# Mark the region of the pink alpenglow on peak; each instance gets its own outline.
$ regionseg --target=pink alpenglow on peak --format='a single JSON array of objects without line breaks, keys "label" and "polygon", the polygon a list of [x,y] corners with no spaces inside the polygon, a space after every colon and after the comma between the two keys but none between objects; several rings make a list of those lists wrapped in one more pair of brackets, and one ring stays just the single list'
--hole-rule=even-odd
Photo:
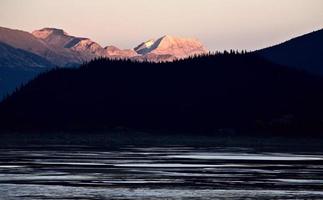
[{"label": "pink alpenglow on peak", "polygon": [[104,52],[102,47],[97,43],[87,38],[82,38],[74,44],[71,48],[72,49],[79,52],[85,52],[92,53],[98,56],[103,56]]},{"label": "pink alpenglow on peak", "polygon": [[44,41],[48,44],[52,46],[57,47],[71,49],[75,51],[84,52],[84,51],[97,54],[97,51],[103,49],[100,45],[95,42],[94,42],[88,38],[78,37],[72,36],[67,33],[61,29],[51,28],[44,28],[44,29],[33,31],[32,34],[36,37],[43,40]]},{"label": "pink alpenglow on peak", "polygon": [[33,31],[32,33],[35,37],[39,38],[44,39],[48,38],[50,35],[61,35],[68,36],[68,35],[64,30],[55,28],[44,28],[42,29]]},{"label": "pink alpenglow on peak", "polygon": [[177,58],[185,58],[190,56],[197,55],[205,54],[208,52],[207,50],[199,40],[192,38],[186,38],[176,37],[167,35],[155,40],[148,40],[148,41],[141,44],[135,48],[135,50],[138,54],[145,55],[149,54],[162,55],[171,55]]}]

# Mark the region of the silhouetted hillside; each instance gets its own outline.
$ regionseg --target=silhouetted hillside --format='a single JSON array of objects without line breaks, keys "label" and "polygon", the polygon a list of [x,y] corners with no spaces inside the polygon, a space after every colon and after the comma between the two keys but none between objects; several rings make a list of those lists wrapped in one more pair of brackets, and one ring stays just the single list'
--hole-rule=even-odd
[{"label": "silhouetted hillside", "polygon": [[0,117],[2,130],[36,131],[40,130],[53,131],[89,130],[94,131],[120,127],[135,129],[140,129],[183,132],[215,132],[223,130],[242,132],[297,133],[315,134],[322,133],[323,105],[323,83],[322,79],[294,70],[268,62],[257,56],[248,54],[244,55],[234,53],[230,54],[223,54],[206,56],[169,63],[142,63],[130,61],[113,61],[105,59],[98,59],[82,66],[78,69],[56,69],[48,73],[41,75],[0,104]]},{"label": "silhouetted hillside", "polygon": [[11,92],[19,86],[24,83],[25,83],[35,77],[39,73],[49,69],[50,68],[55,66],[47,60],[37,55],[30,52],[19,49],[0,42],[0,100],[6,95]]},{"label": "silhouetted hillside", "polygon": [[29,81],[36,77],[38,74],[42,72],[40,69],[24,69],[18,68],[20,69],[8,67],[0,67],[0,101],[4,99],[5,97],[13,92],[18,88]]},{"label": "silhouetted hillside", "polygon": [[267,59],[273,62],[283,65],[299,69],[315,74],[323,75],[323,29],[322,29],[290,40],[281,44],[268,48],[258,51],[259,54],[263,56]]}]

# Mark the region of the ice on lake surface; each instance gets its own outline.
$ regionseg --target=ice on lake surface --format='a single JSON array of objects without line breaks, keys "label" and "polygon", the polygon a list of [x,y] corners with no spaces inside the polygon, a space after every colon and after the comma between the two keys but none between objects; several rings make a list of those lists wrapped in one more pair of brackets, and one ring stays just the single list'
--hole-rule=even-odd
[{"label": "ice on lake surface", "polygon": [[250,148],[204,147],[178,146],[139,147],[128,146],[112,149],[87,146],[47,146],[43,148],[32,146],[28,147],[2,147],[0,154],[0,199],[11,200],[36,200],[40,199],[53,200],[73,199],[88,200],[127,199],[139,200],[158,199],[247,199],[323,199],[323,153],[317,151],[305,152],[280,152],[276,149],[261,151]]}]

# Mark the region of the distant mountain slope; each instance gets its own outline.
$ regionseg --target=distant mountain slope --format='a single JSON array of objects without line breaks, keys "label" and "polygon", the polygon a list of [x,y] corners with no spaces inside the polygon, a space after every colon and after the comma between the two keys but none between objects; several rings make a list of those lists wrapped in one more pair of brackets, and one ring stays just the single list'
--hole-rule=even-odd
[{"label": "distant mountain slope", "polygon": [[91,56],[92,52],[94,54],[92,58],[96,55],[101,56],[104,54],[103,49],[100,45],[87,38],[84,38],[72,36],[67,33],[63,30],[62,29],[50,28],[44,28],[42,29],[33,31],[32,34],[36,37],[42,40],[47,44],[56,48],[62,48],[74,50],[78,52],[84,53],[88,53],[90,54],[86,56]]},{"label": "distant mountain slope", "polygon": [[29,33],[24,31],[11,29],[2,27],[0,27],[0,42],[5,43],[13,47],[18,48],[35,53],[39,55],[41,54],[50,53],[52,50],[43,42],[39,40]]},{"label": "distant mountain slope", "polygon": [[79,42],[82,38],[77,38],[73,36],[68,35],[65,31],[61,29],[51,28],[44,28],[42,29],[33,31],[32,34],[33,35],[37,38],[44,40],[46,43],[52,46],[63,48],[69,48]]},{"label": "distant mountain slope", "polygon": [[54,64],[40,56],[24,50],[15,48],[4,43],[0,42],[0,67],[9,67],[13,68],[17,67],[22,68],[44,68],[48,67],[49,68],[54,66]]},{"label": "distant mountain slope", "polygon": [[10,46],[6,44],[0,42],[0,101],[3,96],[8,94],[22,84],[25,83],[33,78],[39,73],[55,66],[52,63],[45,59],[35,54],[19,49]]},{"label": "distant mountain slope", "polygon": [[281,44],[261,50],[256,52],[273,62],[283,65],[300,69],[315,74],[323,75],[323,29],[322,29],[290,40]]},{"label": "distant mountain slope", "polygon": [[75,130],[80,131],[96,131],[119,127],[154,130],[209,133],[223,130],[264,133],[268,132],[276,134],[292,134],[303,133],[310,134],[323,133],[323,83],[322,79],[274,64],[254,55],[223,54],[212,56],[207,56],[168,63],[143,63],[127,61],[114,61],[103,59],[95,60],[77,69],[57,69],[41,75],[0,104],[0,130],[61,131]]},{"label": "distant mountain slope", "polygon": [[83,57],[87,60],[94,59],[92,58],[99,57],[124,58],[130,58],[137,55],[135,51],[127,50],[122,50],[117,48],[113,48],[110,46],[103,48],[97,43],[88,38],[72,36],[67,33],[62,29],[50,28],[44,28],[39,30],[33,31],[32,34],[43,41],[47,44],[56,48],[62,48],[67,49],[83,54]]},{"label": "distant mountain slope", "polygon": [[69,49],[57,47],[47,44],[45,41],[41,40],[30,33],[24,31],[16,30],[0,27],[0,42],[5,43],[13,47],[22,49],[38,55],[50,61],[56,65],[61,66],[65,66],[77,64],[80,64],[93,58],[95,56],[88,57],[88,55],[82,54],[78,52],[75,52]]}]

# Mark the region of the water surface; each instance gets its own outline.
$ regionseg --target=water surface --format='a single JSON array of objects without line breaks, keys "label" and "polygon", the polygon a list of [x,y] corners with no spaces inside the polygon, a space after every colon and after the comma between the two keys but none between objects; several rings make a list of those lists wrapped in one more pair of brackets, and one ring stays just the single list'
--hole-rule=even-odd
[{"label": "water surface", "polygon": [[45,146],[2,146],[0,153],[0,198],[8,200],[35,200],[39,199],[54,200],[61,200],[78,199],[82,200],[127,199],[139,200],[160,199],[255,199],[323,199],[323,153],[319,151],[282,151],[271,146],[260,150],[252,147],[243,148],[239,147],[202,147],[170,145],[140,147],[128,145],[116,148],[98,147],[83,145],[57,145],[52,144]]}]

